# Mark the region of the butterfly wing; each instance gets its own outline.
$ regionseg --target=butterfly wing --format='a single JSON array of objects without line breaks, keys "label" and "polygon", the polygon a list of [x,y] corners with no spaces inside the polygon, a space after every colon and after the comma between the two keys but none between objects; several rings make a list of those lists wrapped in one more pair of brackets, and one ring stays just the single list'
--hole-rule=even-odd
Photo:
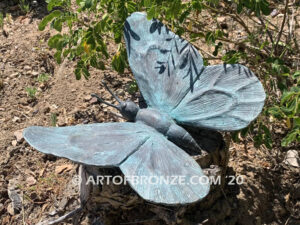
[{"label": "butterfly wing", "polygon": [[[199,178],[206,178],[203,173],[199,165],[186,153],[174,144],[166,139],[163,135],[157,133],[150,127],[141,123],[102,123],[98,124],[94,124],[63,127],[39,127],[35,126],[24,129],[24,137],[29,144],[38,150],[44,153],[66,158],[79,163],[103,167],[113,167],[118,166],[127,178],[135,176],[154,177],[164,177],[167,179],[172,176],[182,176],[184,181],[183,184],[174,184],[170,183],[154,184],[136,183],[129,180],[130,185],[136,190],[139,195],[145,199],[154,202],[172,205],[190,203],[200,200],[208,194],[209,190],[209,183],[199,184]],[[193,176],[194,180],[190,180]]]},{"label": "butterfly wing", "polygon": [[245,127],[259,115],[263,107],[265,98],[265,93],[262,85],[258,79],[248,68],[238,64],[232,65],[227,65],[223,65],[209,66],[204,69],[198,80],[194,85],[194,91],[188,93],[185,97],[170,113],[173,118],[179,123],[192,126],[221,130],[238,130]]},{"label": "butterfly wing", "polygon": [[157,134],[152,136],[135,152],[126,159],[120,166],[121,171],[123,172],[132,188],[144,199],[156,203],[171,205],[192,203],[203,199],[209,192],[210,186],[207,178],[203,173],[199,165],[184,151],[161,135]]},{"label": "butterfly wing", "polygon": [[198,79],[199,74],[203,68],[203,62],[202,58],[196,49],[185,40],[176,35],[172,32],[158,20],[147,20],[146,14],[138,12],[132,14],[125,22],[124,31],[129,63],[132,71],[137,81],[139,87],[146,101],[148,106],[157,108],[168,113],[179,104],[186,95],[193,87],[194,82]]},{"label": "butterfly wing", "polygon": [[117,166],[131,154],[142,146],[151,135],[152,132],[154,132],[152,128],[141,123],[133,123],[126,122],[122,123],[99,123],[84,125],[61,127],[43,127],[35,126],[24,129],[24,137],[29,144],[41,152],[57,156],[66,158],[79,163],[104,167],[112,167]]},{"label": "butterfly wing", "polygon": [[130,66],[148,106],[157,108],[167,113],[179,123],[197,127],[202,127],[219,130],[237,130],[246,127],[252,120],[256,118],[261,111],[264,104],[265,97],[265,93],[261,84],[255,75],[247,68],[239,64],[231,65],[203,66],[202,58],[193,46],[170,31],[160,22],[156,20],[148,21],[144,13],[134,13],[126,20],[124,30]]}]

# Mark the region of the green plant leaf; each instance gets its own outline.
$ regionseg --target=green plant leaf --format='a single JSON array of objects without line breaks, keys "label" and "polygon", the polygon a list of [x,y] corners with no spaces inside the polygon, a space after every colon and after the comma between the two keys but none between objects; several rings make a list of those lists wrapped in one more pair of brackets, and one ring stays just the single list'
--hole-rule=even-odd
[{"label": "green plant leaf", "polygon": [[264,143],[267,148],[270,149],[272,148],[272,138],[271,133],[269,129],[269,128],[264,125],[262,125],[262,128],[264,132]]},{"label": "green plant leaf", "polygon": [[275,118],[280,119],[285,118],[285,114],[281,111],[280,107],[276,106],[274,107],[272,107],[268,109],[268,113],[274,116]]},{"label": "green plant leaf", "polygon": [[150,20],[155,17],[156,11],[156,7],[157,6],[153,5],[152,6],[147,12],[147,19]]},{"label": "green plant leaf", "polygon": [[143,3],[144,6],[147,7],[151,7],[151,4],[152,6],[151,0],[144,0]]},{"label": "green plant leaf", "polygon": [[54,7],[59,7],[65,4],[65,1],[63,0],[48,0],[47,3],[48,3],[47,7],[48,11],[52,11]]},{"label": "green plant leaf", "polygon": [[128,92],[133,95],[134,94],[137,92],[138,92],[139,89],[137,84],[135,80],[133,81],[129,84]]},{"label": "green plant leaf", "polygon": [[40,31],[43,31],[49,22],[51,22],[53,19],[58,17],[62,15],[62,12],[58,10],[56,10],[54,11],[45,17],[44,18],[40,23],[38,27]]},{"label": "green plant leaf", "polygon": [[97,55],[93,55],[90,60],[90,63],[92,67],[103,70],[105,69],[105,65],[103,61],[99,61],[96,56]]},{"label": "green plant leaf", "polygon": [[57,123],[57,114],[55,113],[51,113],[50,119],[51,123],[51,126],[55,127]]},{"label": "green plant leaf", "polygon": [[270,8],[269,7],[269,3],[265,0],[260,0],[260,8],[263,14],[265,15],[269,15],[271,12]]},{"label": "green plant leaf", "polygon": [[202,1],[200,0],[192,0],[192,4],[193,8],[197,10],[199,12],[201,12],[203,8]]},{"label": "green plant leaf", "polygon": [[54,57],[59,65],[60,63],[61,65],[62,60],[61,55],[62,55],[62,51],[58,50],[54,55]]},{"label": "green plant leaf", "polygon": [[75,71],[75,76],[77,80],[80,80],[81,78],[81,69],[80,68],[76,68]]},{"label": "green plant leaf", "polygon": [[294,130],[295,128],[299,128],[300,130],[300,118],[299,117],[295,117],[294,119],[293,117],[293,126]]},{"label": "green plant leaf", "polygon": [[58,19],[55,20],[53,24],[53,28],[60,32],[62,31],[62,20],[58,18]]},{"label": "green plant leaf", "polygon": [[280,104],[282,105],[287,102],[292,98],[295,93],[291,91],[287,92],[289,91],[285,91],[282,96]]},{"label": "green plant leaf", "polygon": [[239,15],[242,11],[243,9],[243,5],[240,1],[239,4],[237,6],[237,12]]},{"label": "green plant leaf", "polygon": [[292,76],[293,79],[299,79],[300,77],[300,71],[296,71]]},{"label": "green plant leaf", "polygon": [[297,136],[299,136],[300,134],[300,130],[298,129],[294,129],[296,130],[293,130],[286,135],[283,139],[281,143],[282,146],[285,147],[292,143],[293,142],[297,140]]},{"label": "green plant leaf", "polygon": [[120,57],[120,53],[118,53],[113,57],[112,62],[112,67],[119,73],[124,73],[125,65],[125,64],[121,56]]},{"label": "green plant leaf", "polygon": [[86,80],[87,79],[90,77],[90,74],[87,68],[85,67],[83,67],[82,70],[83,74]]}]

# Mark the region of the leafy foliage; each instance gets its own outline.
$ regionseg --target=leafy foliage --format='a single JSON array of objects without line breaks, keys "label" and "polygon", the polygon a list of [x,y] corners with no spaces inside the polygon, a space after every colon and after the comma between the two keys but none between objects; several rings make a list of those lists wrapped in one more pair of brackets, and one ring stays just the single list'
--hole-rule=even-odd
[{"label": "leafy foliage", "polygon": [[130,83],[128,89],[127,88],[128,93],[133,94],[137,92],[138,90],[138,86],[136,81],[135,80],[131,82]]},{"label": "leafy foliage", "polygon": [[30,10],[30,6],[27,0],[19,0],[19,6],[22,12],[24,13],[28,13]]},{"label": "leafy foliage", "polygon": [[[287,146],[294,141],[300,142],[300,119],[299,115],[300,109],[300,88],[299,86],[297,87],[293,87],[288,90],[285,90],[282,96],[280,103],[280,105],[273,107],[269,108],[269,113],[273,116],[278,119],[284,120],[286,121],[286,125],[287,127],[290,131],[282,141],[282,146]],[[293,75],[295,75],[300,74],[300,70]],[[298,83],[299,81],[299,76],[298,78]]]},{"label": "leafy foliage", "polygon": [[[128,66],[127,56],[122,37],[125,19],[132,13],[136,11],[146,11],[149,19],[156,18],[168,25],[170,29],[179,35],[183,35],[193,43],[205,55],[204,60],[205,65],[209,65],[210,60],[221,60],[226,63],[245,63],[257,74],[264,84],[268,97],[264,111],[254,124],[243,130],[233,134],[233,139],[238,141],[239,137],[245,137],[249,134],[253,136],[256,146],[264,145],[272,149],[272,138],[270,116],[287,125],[288,134],[282,141],[283,147],[299,140],[299,79],[300,73],[289,64],[291,56],[299,53],[299,47],[291,36],[286,36],[282,30],[288,16],[288,0],[283,11],[284,15],[282,24],[278,27],[268,20],[271,12],[270,0],[235,0],[231,1],[215,0],[192,0],[188,1],[176,0],[86,0],[76,0],[75,7],[71,4],[71,0],[47,0],[49,14],[42,21],[38,28],[43,31],[48,24],[58,32],[49,39],[48,44],[51,48],[56,50],[54,57],[59,64],[66,58],[77,62],[75,70],[76,79],[84,78],[88,79],[90,75],[89,70],[91,66],[97,69],[106,69],[110,56],[107,49],[109,43],[114,43],[118,47],[112,56],[111,67],[122,74]],[[244,38],[240,40],[232,40],[221,22],[217,21],[217,17],[229,17],[244,34]],[[204,26],[203,21],[199,18],[204,11],[216,21],[216,28]],[[204,51],[197,44],[198,40],[203,40],[209,45],[214,47],[212,54]],[[125,26],[125,35],[136,38]],[[245,21],[261,21],[250,26]],[[236,48],[228,49],[224,48],[230,43]],[[134,84],[132,90],[136,89]]]}]

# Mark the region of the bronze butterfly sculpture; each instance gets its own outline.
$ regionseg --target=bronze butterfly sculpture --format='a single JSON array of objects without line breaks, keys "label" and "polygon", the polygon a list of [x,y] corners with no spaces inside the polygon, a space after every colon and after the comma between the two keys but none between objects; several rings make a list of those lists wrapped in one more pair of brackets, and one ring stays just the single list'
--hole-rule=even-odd
[{"label": "bronze butterfly sculpture", "polygon": [[139,12],[135,12],[125,22],[124,31],[129,63],[140,90],[149,107],[141,109],[134,103],[130,101],[123,102],[114,95],[120,104],[116,106],[99,99],[103,102],[118,109],[130,122],[116,123],[100,123],[63,127],[29,127],[24,130],[24,137],[31,146],[44,153],[66,158],[81,164],[99,167],[119,167],[125,177],[136,176],[184,176],[183,184],[172,185],[164,184],[148,184],[129,182],[130,186],[144,199],[156,203],[172,205],[192,203],[203,199],[209,192],[210,188],[209,184],[191,183],[190,178],[194,176],[201,177],[205,176],[196,161],[180,148],[183,147],[201,152],[201,149],[193,138],[181,125],[224,131],[230,131],[242,129],[258,116],[264,106],[265,93],[262,85],[256,76],[246,67],[238,64],[226,65],[204,66],[202,58],[194,46],[172,32],[157,19],[148,20],[146,14]]}]

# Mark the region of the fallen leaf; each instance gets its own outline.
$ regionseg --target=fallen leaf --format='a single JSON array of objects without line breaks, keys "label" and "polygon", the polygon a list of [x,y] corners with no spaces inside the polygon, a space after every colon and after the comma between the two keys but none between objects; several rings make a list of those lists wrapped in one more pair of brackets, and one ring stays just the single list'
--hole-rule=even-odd
[{"label": "fallen leaf", "polygon": [[71,164],[68,164],[64,165],[56,166],[55,171],[56,174],[61,174],[63,172],[67,172],[73,169],[73,165]]},{"label": "fallen leaf", "polygon": [[11,216],[15,215],[15,211],[12,205],[12,203],[10,203],[7,207],[7,211]]},{"label": "fallen leaf", "polygon": [[14,135],[18,143],[24,142],[23,141],[24,139],[23,134],[23,130],[18,130],[14,132]]},{"label": "fallen leaf", "polygon": [[13,140],[11,144],[12,144],[12,146],[16,147],[18,142],[16,141],[18,140]]},{"label": "fallen leaf", "polygon": [[28,186],[32,186],[36,184],[37,181],[36,180],[33,176],[31,176],[26,179],[26,183]]},{"label": "fallen leaf", "polygon": [[39,172],[39,176],[42,177],[44,175],[45,169],[46,168],[42,168]]}]

